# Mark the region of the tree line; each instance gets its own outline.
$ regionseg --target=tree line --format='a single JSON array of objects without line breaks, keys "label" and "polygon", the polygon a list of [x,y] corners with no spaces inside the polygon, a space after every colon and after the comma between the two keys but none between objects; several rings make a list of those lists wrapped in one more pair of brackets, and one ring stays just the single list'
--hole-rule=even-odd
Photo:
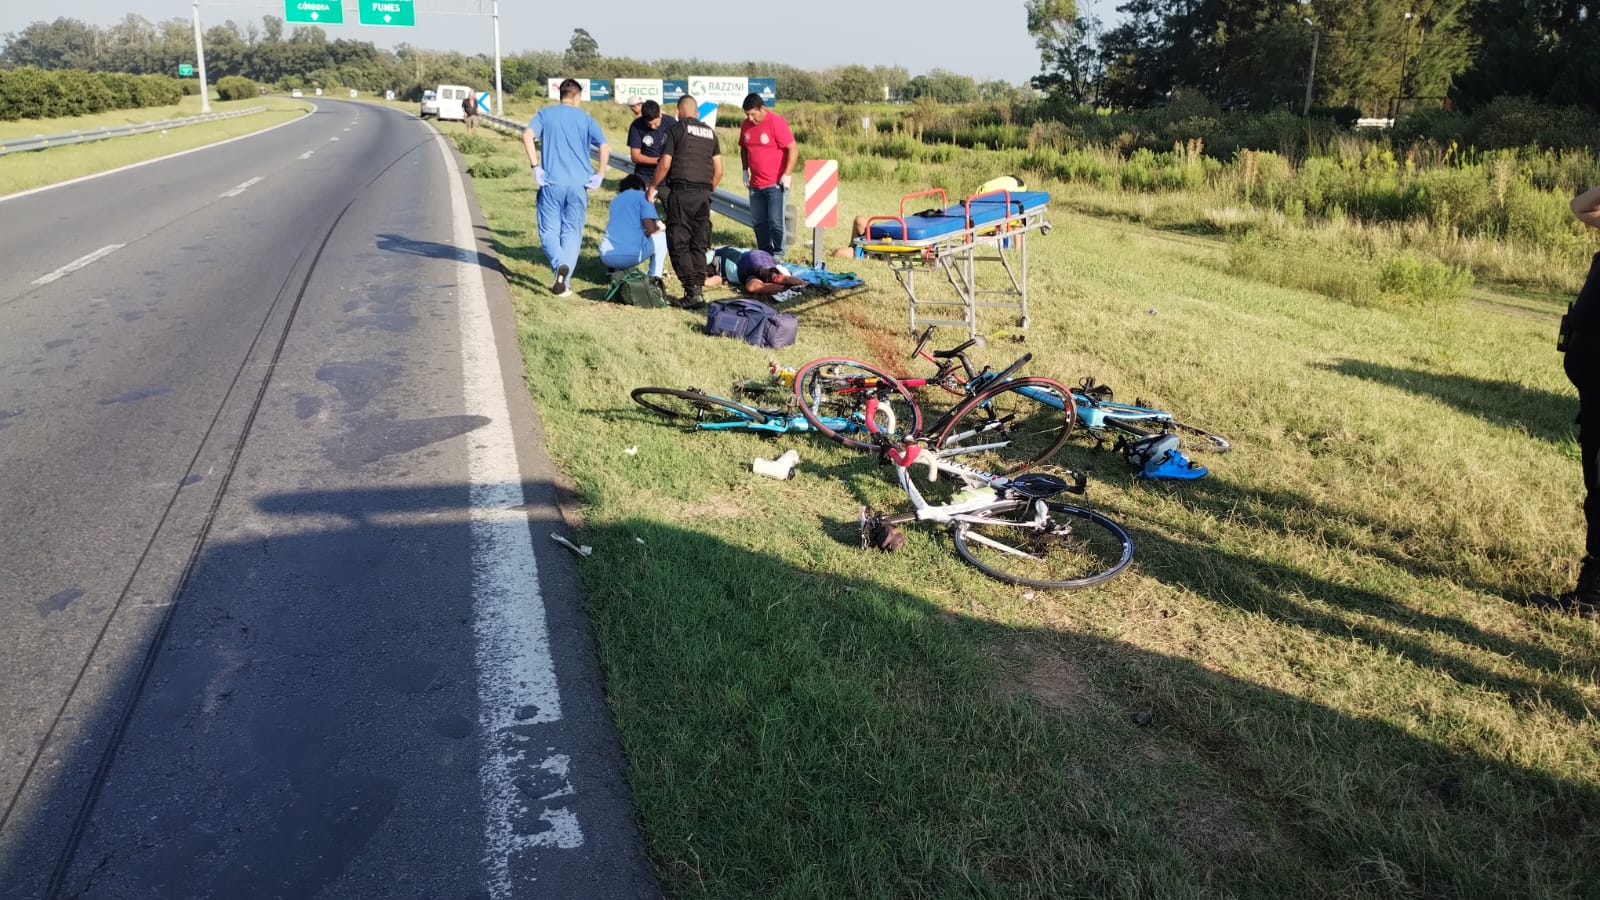
[{"label": "tree line", "polygon": [[[1039,46],[1043,63],[1037,86],[1073,102],[1124,107],[1158,106],[1180,91],[1194,91],[1225,107],[1267,109],[1288,105],[1299,110],[1310,77],[1315,105],[1356,107],[1370,115],[1401,114],[1421,109],[1472,109],[1500,96],[1518,96],[1549,104],[1600,108],[1600,7],[1586,0],[1126,0],[1116,7],[1123,20],[1107,30],[1096,17],[1082,13],[1074,0],[1027,0],[1028,28]],[[1314,74],[1310,67],[1314,45],[1317,51]]]},{"label": "tree line", "polygon": [[[403,44],[390,51],[366,41],[330,39],[326,31],[316,26],[287,26],[282,18],[267,14],[259,22],[230,20],[204,30],[207,74],[213,80],[235,75],[278,87],[352,87],[368,91],[396,90],[398,96],[416,98],[421,90],[444,82],[489,87],[493,82],[493,60],[488,56],[426,50]],[[502,78],[505,91],[524,97],[544,96],[547,78],[681,78],[690,75],[756,75],[777,78],[780,97],[787,101],[825,101],[849,103],[930,98],[945,103],[1016,97],[1022,89],[1002,81],[983,81],[939,68],[913,77],[904,67],[851,65],[815,71],[780,64],[756,62],[722,63],[696,59],[639,60],[602,55],[595,39],[582,28],[576,30],[565,51],[534,51],[502,57]],[[113,26],[98,26],[70,18],[34,22],[4,37],[0,68],[32,67],[141,74],[175,74],[179,64],[194,62],[192,28],[184,18],[154,23],[132,13]]]}]

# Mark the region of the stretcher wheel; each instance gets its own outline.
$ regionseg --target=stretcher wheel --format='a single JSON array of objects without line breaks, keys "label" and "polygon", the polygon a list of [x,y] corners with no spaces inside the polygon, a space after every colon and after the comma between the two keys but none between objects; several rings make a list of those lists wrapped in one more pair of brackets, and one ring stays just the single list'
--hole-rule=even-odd
[{"label": "stretcher wheel", "polygon": [[1047,235],[1052,231],[1052,226],[1048,224],[1042,224],[1039,229],[1042,235]]}]

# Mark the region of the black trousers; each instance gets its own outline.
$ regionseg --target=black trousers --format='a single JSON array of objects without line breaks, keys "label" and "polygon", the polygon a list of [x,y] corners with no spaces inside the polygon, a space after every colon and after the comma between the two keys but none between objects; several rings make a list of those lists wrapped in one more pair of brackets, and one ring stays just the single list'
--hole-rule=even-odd
[{"label": "black trousers", "polygon": [[1579,415],[1578,426],[1583,478],[1586,491],[1584,506],[1587,529],[1585,548],[1589,556],[1600,558],[1600,333],[1575,332],[1569,339],[1564,361],[1565,373],[1577,390],[1579,399]]},{"label": "black trousers", "polygon": [[697,297],[702,294],[707,270],[706,255],[711,245],[711,205],[712,189],[708,186],[680,184],[674,186],[667,198],[666,231],[669,258],[687,297]]}]

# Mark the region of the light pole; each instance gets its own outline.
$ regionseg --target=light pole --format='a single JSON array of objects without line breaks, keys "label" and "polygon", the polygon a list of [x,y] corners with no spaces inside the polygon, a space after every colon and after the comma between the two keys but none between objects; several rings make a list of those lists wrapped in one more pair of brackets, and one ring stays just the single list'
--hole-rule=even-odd
[{"label": "light pole", "polygon": [[199,0],[194,0],[192,7],[192,18],[196,53],[197,71],[200,86],[201,106],[201,114],[210,114],[209,94],[204,57],[199,10]]},{"label": "light pole", "polygon": [[492,12],[494,39],[495,67],[495,114],[503,116],[502,70],[499,18],[499,0],[492,0]]},{"label": "light pole", "polygon": [[1303,17],[1302,21],[1313,30],[1313,44],[1308,72],[1305,97],[1302,114],[1304,118],[1309,115],[1309,108],[1312,102],[1314,78],[1320,35],[1320,30],[1308,17]]}]

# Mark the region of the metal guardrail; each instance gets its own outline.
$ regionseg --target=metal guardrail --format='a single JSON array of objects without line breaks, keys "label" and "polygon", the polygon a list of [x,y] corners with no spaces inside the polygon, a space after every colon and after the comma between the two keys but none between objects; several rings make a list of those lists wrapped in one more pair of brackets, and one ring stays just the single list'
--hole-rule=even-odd
[{"label": "metal guardrail", "polygon": [[268,106],[259,106],[246,109],[152,122],[126,125],[86,131],[76,131],[63,134],[0,141],[0,155],[15,152],[43,150],[52,147],[90,142],[240,117],[266,111]]},{"label": "metal guardrail", "polygon": [[[753,223],[749,198],[745,196],[718,189],[713,192],[711,205],[712,211],[734,220],[748,227],[753,227]],[[494,114],[479,114],[483,120],[497,127],[520,135],[526,126],[519,122]],[[628,158],[613,151],[609,159],[609,166],[625,173],[632,173],[635,167]],[[787,234],[795,234],[797,215],[793,204],[787,204],[785,211],[785,225]]]}]

